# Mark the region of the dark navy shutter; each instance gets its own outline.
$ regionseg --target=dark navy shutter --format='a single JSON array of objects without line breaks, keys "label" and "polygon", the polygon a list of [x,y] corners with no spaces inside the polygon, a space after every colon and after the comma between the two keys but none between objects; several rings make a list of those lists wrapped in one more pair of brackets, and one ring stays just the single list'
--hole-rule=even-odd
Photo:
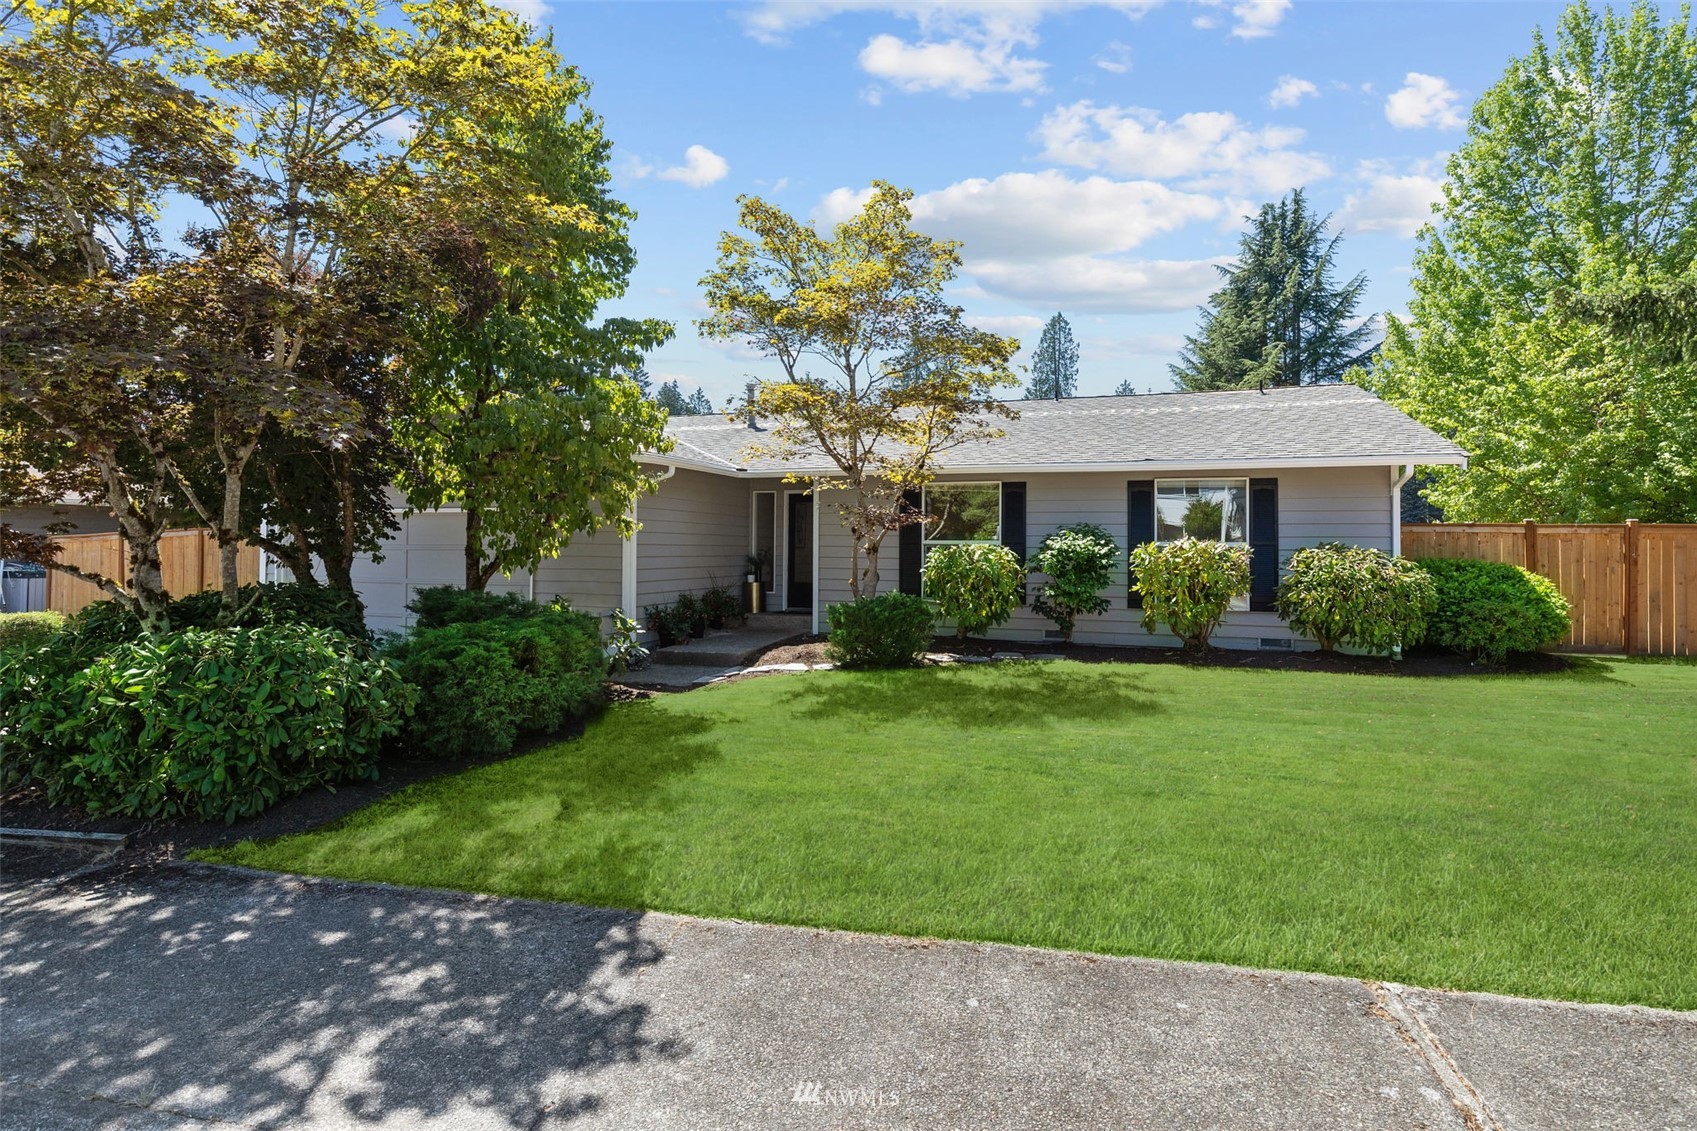
[{"label": "dark navy shutter", "polygon": [[[1003,482],[1001,486],[1001,539],[1003,545],[1014,553],[1021,565],[1025,564],[1027,556],[1026,483],[1022,482]],[[1020,604],[1026,604],[1026,587],[1022,584],[1020,591]]]},{"label": "dark navy shutter", "polygon": [[1250,608],[1257,611],[1274,611],[1279,572],[1278,484],[1277,478],[1258,478],[1249,480],[1249,541],[1252,554]]},{"label": "dark navy shutter", "polygon": [[[907,523],[898,528],[898,586],[900,592],[918,596],[921,592],[922,542],[922,526],[918,523]],[[917,513],[921,509],[922,500],[920,491],[906,491],[903,497],[904,506]]]},{"label": "dark navy shutter", "polygon": [[[1128,554],[1140,544],[1156,541],[1155,505],[1155,484],[1153,480],[1128,481],[1127,546]],[[1141,596],[1132,586],[1133,578],[1128,567],[1128,608],[1142,608]]]}]

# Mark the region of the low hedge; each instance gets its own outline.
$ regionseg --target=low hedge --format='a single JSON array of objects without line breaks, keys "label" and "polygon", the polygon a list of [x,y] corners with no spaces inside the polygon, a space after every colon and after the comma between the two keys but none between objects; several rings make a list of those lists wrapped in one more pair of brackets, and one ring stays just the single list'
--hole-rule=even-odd
[{"label": "low hedge", "polygon": [[913,666],[930,645],[934,627],[935,616],[930,606],[917,595],[891,593],[828,606],[827,613],[830,629],[827,647],[828,659],[841,667],[853,669],[881,669]]},{"label": "low hedge", "polygon": [[1480,663],[1499,664],[1511,654],[1534,651],[1557,643],[1570,631],[1569,604],[1552,580],[1512,564],[1462,559],[1419,559],[1417,564],[1431,575],[1436,588],[1436,603],[1427,625],[1428,642],[1453,649]]},{"label": "low hedge", "polygon": [[1142,598],[1142,627],[1151,634],[1163,625],[1181,639],[1189,650],[1207,650],[1212,632],[1219,626],[1233,599],[1251,591],[1250,551],[1244,546],[1186,537],[1167,543],[1143,543],[1133,548],[1129,559],[1133,586]]},{"label": "low hedge", "polygon": [[212,631],[192,629],[116,646],[89,664],[67,650],[0,659],[0,782],[32,782],[44,788],[52,804],[80,804],[94,814],[235,821],[313,787],[374,776],[381,742],[398,731],[415,698],[394,667],[373,655],[368,646],[334,630],[284,625]]},{"label": "low hedge", "polygon": [[41,647],[57,635],[62,630],[67,618],[58,612],[42,611],[38,612],[0,613],[0,651],[29,651]]},{"label": "low hedge", "polygon": [[1331,542],[1294,552],[1277,589],[1275,609],[1294,631],[1313,637],[1323,651],[1333,651],[1339,644],[1381,654],[1421,642],[1437,596],[1430,574],[1406,558],[1394,557],[1378,549]]},{"label": "low hedge", "polygon": [[598,618],[562,607],[537,606],[525,615],[449,623],[438,627],[417,627],[389,652],[404,679],[421,690],[420,704],[409,725],[406,740],[415,751],[446,758],[507,753],[521,735],[552,732],[601,704],[606,663]]},{"label": "low hedge", "polygon": [[514,593],[492,593],[484,591],[466,590],[451,585],[418,589],[406,608],[414,614],[414,627],[421,629],[439,628],[452,624],[476,623],[490,620],[527,619],[538,615],[548,607]]},{"label": "low hedge", "polygon": [[921,569],[925,597],[935,605],[940,616],[955,623],[958,638],[963,640],[970,635],[982,634],[1008,621],[1021,600],[1027,573],[1014,552],[1005,546],[991,543],[943,544],[930,550]]},{"label": "low hedge", "polygon": [[[312,584],[291,582],[243,586],[238,591],[239,616],[231,628],[250,628],[291,625],[336,631],[352,639],[368,639],[361,603],[350,591]],[[63,643],[87,663],[122,644],[141,641],[145,636],[138,616],[113,599],[93,602],[69,618],[65,624]],[[222,607],[222,593],[214,589],[173,600],[167,609],[172,630],[215,630]]]}]

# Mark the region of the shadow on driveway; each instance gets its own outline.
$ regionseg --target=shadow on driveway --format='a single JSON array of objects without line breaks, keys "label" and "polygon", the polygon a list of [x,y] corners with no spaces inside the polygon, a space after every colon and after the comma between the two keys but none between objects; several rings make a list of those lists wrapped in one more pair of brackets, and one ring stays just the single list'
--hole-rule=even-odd
[{"label": "shadow on driveway", "polygon": [[602,1098],[582,1086],[601,1067],[682,1056],[685,1045],[652,1032],[647,1005],[620,1002],[617,988],[664,956],[657,945],[637,932],[637,915],[580,908],[546,908],[437,893],[313,884],[194,866],[173,866],[96,885],[16,887],[6,895],[3,929],[5,1075],[14,1103],[59,1113],[63,1126],[129,1127],[142,1112],[259,1126],[548,1127],[599,1109]]}]

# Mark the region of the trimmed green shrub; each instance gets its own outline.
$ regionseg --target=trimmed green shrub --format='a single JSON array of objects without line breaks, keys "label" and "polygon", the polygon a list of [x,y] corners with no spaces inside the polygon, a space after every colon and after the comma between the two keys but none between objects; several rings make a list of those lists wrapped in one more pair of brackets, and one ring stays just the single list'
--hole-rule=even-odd
[{"label": "trimmed green shrub", "polygon": [[923,581],[926,597],[933,602],[941,616],[955,622],[958,639],[982,633],[1007,621],[1019,603],[1026,573],[1013,551],[999,544],[975,543],[936,546],[929,553],[923,566]]},{"label": "trimmed green shrub", "polygon": [[67,618],[63,614],[49,611],[36,612],[0,613],[0,651],[33,651],[52,639],[62,630]]},{"label": "trimmed green shrub", "polygon": [[1143,596],[1142,624],[1150,633],[1163,624],[1191,650],[1204,650],[1234,598],[1249,592],[1251,581],[1249,549],[1241,545],[1185,537],[1168,543],[1144,543],[1134,548],[1129,556],[1134,587]]},{"label": "trimmed green shrub", "polygon": [[0,779],[39,783],[53,803],[81,804],[93,814],[234,821],[315,786],[374,776],[381,741],[398,732],[416,696],[390,664],[373,656],[367,646],[333,630],[279,625],[218,631],[188,630],[117,646],[91,664],[23,662],[22,656],[0,661]]},{"label": "trimmed green shrub", "polygon": [[[294,582],[244,586],[238,590],[240,612],[233,628],[291,625],[334,630],[354,639],[368,639],[361,603],[351,591]],[[87,663],[124,643],[140,641],[144,635],[138,616],[114,600],[101,600],[84,607],[66,621],[64,643]],[[172,629],[215,629],[222,604],[219,590],[208,590],[171,601],[168,612]]]},{"label": "trimmed green shrub", "polygon": [[728,588],[719,585],[702,592],[700,599],[709,627],[723,628],[728,624],[739,624],[746,620],[740,598]]},{"label": "trimmed green shrub", "polygon": [[1570,630],[1569,604],[1554,583],[1545,577],[1511,564],[1461,559],[1421,559],[1416,563],[1431,575],[1436,588],[1436,606],[1428,621],[1427,639],[1433,644],[1454,649],[1481,663],[1500,664],[1512,653],[1529,652],[1558,643]]},{"label": "trimmed green shrub", "polygon": [[930,645],[936,615],[924,600],[913,594],[890,593],[829,606],[827,612],[830,630],[827,648],[828,659],[841,667],[853,669],[881,669],[913,666]]},{"label": "trimmed green shrub", "polygon": [[688,625],[688,636],[704,637],[707,629],[707,610],[702,600],[693,594],[685,592],[678,595],[672,606],[672,614],[675,618],[674,626]]},{"label": "trimmed green shrub", "polygon": [[1105,528],[1092,523],[1080,523],[1063,527],[1046,537],[1029,563],[1031,569],[1046,576],[1047,580],[1038,590],[1033,603],[1034,611],[1052,620],[1061,630],[1065,640],[1071,642],[1078,617],[1082,615],[1099,615],[1108,609],[1109,601],[1100,592],[1111,584],[1119,553],[1117,542]]},{"label": "trimmed green shrub", "polygon": [[453,623],[437,628],[417,628],[390,652],[403,677],[421,691],[420,705],[407,730],[407,741],[417,751],[438,757],[497,755],[508,752],[521,735],[552,732],[601,703],[606,665],[598,618],[565,608],[541,607],[534,616]]},{"label": "trimmed green shrub", "polygon": [[524,619],[537,616],[547,607],[518,594],[467,590],[453,586],[437,586],[417,590],[406,608],[414,614],[414,627],[422,629],[440,628],[452,624],[476,623],[496,619]]},{"label": "trimmed green shrub", "polygon": [[1324,651],[1332,651],[1340,644],[1382,654],[1419,643],[1425,636],[1427,620],[1436,603],[1436,590],[1430,574],[1406,558],[1394,558],[1380,550],[1334,542],[1299,550],[1292,555],[1277,590],[1276,610],[1294,631],[1313,637]]}]

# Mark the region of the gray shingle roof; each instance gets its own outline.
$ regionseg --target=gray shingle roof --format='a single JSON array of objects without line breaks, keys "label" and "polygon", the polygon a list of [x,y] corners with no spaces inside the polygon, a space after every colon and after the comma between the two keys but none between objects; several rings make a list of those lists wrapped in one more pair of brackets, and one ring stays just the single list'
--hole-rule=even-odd
[{"label": "gray shingle roof", "polygon": [[[1451,464],[1465,462],[1466,452],[1364,389],[1351,384],[1249,391],[1156,394],[1012,402],[1020,417],[1003,423],[1004,437],[947,451],[939,462],[943,470],[1089,470],[1182,465],[1287,466],[1314,463],[1388,464],[1393,463]],[[746,448],[759,436],[744,425],[717,416],[674,418],[666,428],[678,444],[673,455],[681,461],[715,470],[766,473],[835,471],[824,459],[789,462],[747,457]]]}]

